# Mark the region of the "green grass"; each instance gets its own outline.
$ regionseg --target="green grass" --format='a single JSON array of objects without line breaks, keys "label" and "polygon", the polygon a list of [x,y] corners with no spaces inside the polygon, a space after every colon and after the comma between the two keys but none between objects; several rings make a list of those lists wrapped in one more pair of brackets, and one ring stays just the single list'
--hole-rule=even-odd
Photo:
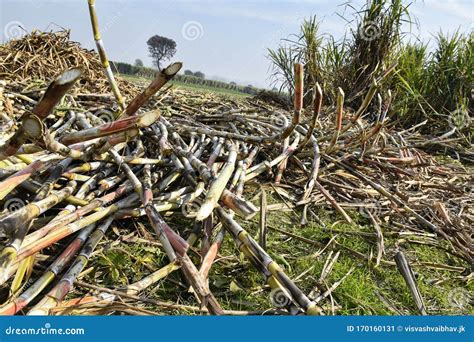
[{"label": "green grass", "polygon": [[[171,80],[169,83],[173,84],[177,89],[181,89],[185,90],[196,91],[204,93],[212,93],[232,97],[242,98],[249,97],[249,94],[229,89],[213,87],[202,85],[193,84],[180,82],[179,81]],[[148,85],[151,80],[147,78],[137,76],[121,74],[120,77],[137,84],[144,86]]]},{"label": "green grass", "polygon": [[[269,229],[267,237],[267,250],[271,257],[280,264],[301,289],[307,294],[316,286],[325,262],[331,250],[342,252],[332,271],[322,285],[329,286],[343,277],[350,269],[354,270],[332,294],[339,315],[369,315],[418,314],[414,302],[402,277],[394,265],[374,265],[376,246],[375,240],[351,234],[355,232],[374,232],[369,222],[356,211],[349,212],[357,224],[343,223],[340,215],[328,207],[321,207],[315,213],[329,229],[311,220],[307,226],[299,226],[300,212],[270,211],[267,216],[268,225],[326,245],[335,235],[338,246],[333,243],[323,253],[320,248]],[[397,246],[403,249],[412,264],[420,290],[430,314],[465,314],[474,312],[471,304],[459,307],[452,303],[456,293],[474,290],[472,284],[461,281],[459,273],[416,265],[421,262],[434,262],[445,265],[467,267],[457,259],[452,257],[442,249],[395,238],[385,234],[385,253],[383,260],[392,261]],[[262,277],[236,248],[234,242],[228,234],[219,252],[220,256],[212,268],[209,277],[210,287],[224,309],[258,311],[272,308],[269,289]],[[166,256],[159,247],[141,243],[117,243],[118,236],[128,235],[132,230],[124,224],[111,231],[88,266],[95,265],[95,270],[86,275],[86,281],[103,286],[110,287],[134,282],[168,263]],[[144,292],[145,297],[191,305],[198,305],[183,279],[181,273],[176,271]],[[193,226],[193,222],[178,215],[167,218],[171,227],[186,237]],[[237,220],[257,240],[259,215],[248,221]],[[348,248],[373,258],[369,261],[355,257],[340,246]],[[282,201],[267,191],[269,205]],[[330,311],[330,300],[324,300],[322,305]],[[199,258],[191,252],[192,260],[199,266]],[[151,233],[151,229],[143,219],[144,226]],[[161,309],[146,305],[151,311]],[[69,297],[78,296],[77,291]],[[189,314],[182,311],[174,313]]]}]

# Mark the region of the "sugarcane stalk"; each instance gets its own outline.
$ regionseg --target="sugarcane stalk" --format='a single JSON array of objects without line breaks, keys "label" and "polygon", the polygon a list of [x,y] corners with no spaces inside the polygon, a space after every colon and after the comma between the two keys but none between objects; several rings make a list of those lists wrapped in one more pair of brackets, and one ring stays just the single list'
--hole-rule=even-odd
[{"label": "sugarcane stalk", "polygon": [[237,144],[228,143],[227,146],[229,152],[227,161],[219,175],[211,184],[207,193],[206,198],[199,210],[195,220],[200,221],[205,219],[209,216],[217,205],[218,201],[222,195],[227,184],[230,179],[235,168],[235,164],[237,156]]},{"label": "sugarcane stalk", "polygon": [[146,185],[144,193],[142,197],[149,220],[152,226],[159,237],[171,261],[178,259],[181,266],[181,269],[186,277],[190,282],[202,305],[207,307],[210,313],[218,315],[223,313],[222,309],[215,298],[209,290],[204,280],[186,253],[188,244],[176,238],[178,235],[172,231],[161,217],[156,209],[151,203],[153,195],[151,190],[150,177],[147,173],[149,172],[149,167],[147,164],[146,173]]},{"label": "sugarcane stalk", "polygon": [[[279,184],[283,175],[284,170],[286,169],[287,165],[288,158],[287,158],[283,160],[278,164],[278,168],[277,173],[275,177],[275,183],[278,184]],[[289,147],[289,137],[288,137],[284,139],[283,144],[283,154]]]},{"label": "sugarcane stalk", "polygon": [[424,302],[418,287],[416,281],[414,274],[412,270],[404,253],[399,250],[395,255],[395,259],[397,266],[405,281],[409,289],[416,304],[418,310],[420,311],[421,315],[427,315],[427,314]]},{"label": "sugarcane stalk", "polygon": [[296,132],[294,140],[290,146],[286,149],[277,157],[270,162],[266,161],[260,163],[247,170],[245,177],[246,182],[254,178],[263,173],[267,170],[270,169],[282,161],[288,159],[293,153],[296,149],[298,145],[300,137],[300,134]]},{"label": "sugarcane stalk", "polygon": [[109,84],[120,109],[121,110],[125,110],[125,102],[123,97],[118,87],[109,63],[101,36],[99,28],[98,20],[95,8],[95,0],[88,0],[88,5],[93,33],[94,38],[102,65],[105,71]]},{"label": "sugarcane stalk", "polygon": [[109,217],[106,221],[99,226],[91,235],[81,250],[81,251],[71,266],[61,278],[61,280],[49,291],[47,295],[28,311],[27,315],[48,315],[50,310],[60,303],[72,288],[74,282],[86,265],[92,253],[112,223],[114,219],[113,217]]},{"label": "sugarcane stalk", "polygon": [[64,72],[53,81],[46,90],[43,96],[33,109],[31,113],[23,116],[22,124],[15,133],[4,145],[0,146],[0,160],[5,159],[15,154],[18,150],[29,138],[36,139],[42,136],[42,125],[41,121],[45,119],[64,95],[74,84],[79,78],[81,74],[81,70],[77,68]]},{"label": "sugarcane stalk", "polygon": [[132,129],[147,127],[154,123],[160,116],[160,110],[154,110],[137,116],[129,117],[101,125],[100,126],[87,129],[72,133],[64,137],[61,141],[62,144],[68,145],[93,139],[98,138]]},{"label": "sugarcane stalk", "polygon": [[[213,129],[198,127],[191,127],[184,125],[169,127],[169,130],[181,133],[181,132],[195,134],[204,134],[213,137],[222,137],[229,140],[237,140],[254,144],[271,144],[286,138],[286,137],[290,136],[298,125],[300,117],[300,111],[294,111],[291,123],[287,125],[281,130],[279,132],[269,136],[259,136],[244,134],[229,132]],[[279,113],[272,113],[278,115],[280,120],[285,123],[288,121],[286,117]]]},{"label": "sugarcane stalk", "polygon": [[301,113],[303,107],[304,87],[304,70],[302,64],[296,63],[294,66],[294,114],[290,125],[286,127],[281,136],[280,139],[284,139],[290,136],[294,130],[297,125],[299,124]]},{"label": "sugarcane stalk", "polygon": [[335,126],[336,129],[330,144],[326,149],[326,153],[330,153],[332,149],[336,144],[340,134],[342,127],[343,114],[344,104],[344,97],[345,95],[343,90],[339,87],[337,91],[336,119]]},{"label": "sugarcane stalk", "polygon": [[[41,170],[50,165],[53,161],[53,158],[48,160],[37,160],[30,164],[26,167],[10,176],[6,179],[0,182],[0,200],[4,199],[9,193],[19,185],[31,177],[35,173]],[[2,233],[0,230],[0,238]]]},{"label": "sugarcane stalk", "polygon": [[146,89],[132,100],[120,116],[126,117],[134,115],[143,104],[145,103],[160,89],[171,79],[178,73],[182,66],[182,63],[177,62],[170,65],[162,70],[156,75],[154,79]]},{"label": "sugarcane stalk", "polygon": [[320,164],[320,153],[318,144],[316,139],[313,138],[313,156],[312,165],[309,177],[307,182],[305,185],[302,200],[306,200],[311,194],[313,190],[318,177],[319,170]]},{"label": "sugarcane stalk", "polygon": [[57,258],[39,278],[25,291],[21,295],[5,305],[0,307],[0,315],[13,315],[24,308],[40,294],[60,273],[72,259],[93,230],[96,225],[90,225],[79,233],[75,239],[69,244]]},{"label": "sugarcane stalk", "polygon": [[[247,219],[251,217],[256,214],[257,210],[254,205],[250,202],[238,197],[230,191],[225,188],[220,198],[221,201],[228,207],[237,213],[238,215]],[[215,178],[205,164],[195,157],[193,153],[185,151],[181,148],[174,146],[175,153],[179,155],[187,158],[196,171],[197,170],[202,179],[207,183],[212,182]]]},{"label": "sugarcane stalk", "polygon": [[23,260],[18,267],[13,280],[10,287],[10,300],[16,296],[21,289],[21,285],[24,279],[26,278],[25,282],[28,280],[32,273],[35,260],[35,254]]},{"label": "sugarcane stalk", "polygon": [[10,268],[17,255],[18,251],[25,236],[31,224],[33,219],[43,213],[50,208],[64,200],[68,196],[72,194],[76,186],[76,183],[72,182],[62,190],[45,198],[46,199],[31,203],[21,208],[10,215],[0,220],[0,230],[13,232],[11,241],[0,251],[0,284],[3,284],[8,278]]},{"label": "sugarcane stalk", "polygon": [[306,135],[298,149],[303,149],[311,139],[313,136],[313,132],[316,125],[318,121],[322,106],[323,93],[319,83],[316,83],[314,91],[313,112]]},{"label": "sugarcane stalk", "polygon": [[321,309],[313,302],[307,298],[304,294],[291,280],[284,272],[282,268],[269,256],[235,220],[220,207],[217,208],[217,213],[222,223],[230,233],[245,245],[258,259],[274,277],[279,282],[288,290],[292,297],[305,311],[309,315],[321,314]]},{"label": "sugarcane stalk", "polygon": [[259,242],[260,246],[264,249],[266,249],[266,245],[267,225],[266,219],[267,211],[267,202],[266,193],[263,187],[261,187],[260,204],[260,208],[259,229]]},{"label": "sugarcane stalk", "polygon": [[41,238],[27,246],[21,248],[18,253],[16,260],[18,262],[44,248],[49,246],[74,233],[81,230],[90,225],[98,222],[103,219],[111,216],[119,210],[125,207],[132,205],[136,198],[132,195],[116,203],[106,207],[102,210],[84,217],[74,222],[61,227],[51,232],[47,235]]},{"label": "sugarcane stalk", "polygon": [[35,196],[34,200],[40,200],[44,198],[49,195],[57,181],[60,178],[64,171],[69,165],[72,161],[72,158],[66,158],[56,165],[51,167],[51,171],[50,171],[47,179],[43,183],[41,187]]}]

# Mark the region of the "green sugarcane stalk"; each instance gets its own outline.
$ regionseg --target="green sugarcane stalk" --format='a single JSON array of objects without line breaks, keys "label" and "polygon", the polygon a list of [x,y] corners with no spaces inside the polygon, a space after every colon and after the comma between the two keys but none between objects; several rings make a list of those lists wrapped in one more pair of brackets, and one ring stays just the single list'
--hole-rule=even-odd
[{"label": "green sugarcane stalk", "polygon": [[204,202],[197,213],[196,220],[201,221],[209,217],[214,209],[217,205],[218,201],[222,195],[227,184],[230,179],[235,168],[235,164],[237,156],[237,144],[228,143],[227,146],[229,152],[227,161],[218,177],[212,182],[206,195]]},{"label": "green sugarcane stalk", "polygon": [[125,102],[123,97],[119,89],[110,66],[105,50],[103,42],[101,38],[97,16],[95,8],[95,0],[88,0],[88,6],[89,10],[92,29],[94,38],[102,65],[105,71],[109,84],[114,95],[118,103],[120,110],[124,110],[125,106]]},{"label": "green sugarcane stalk", "polygon": [[230,233],[245,245],[264,266],[288,291],[299,306],[303,308],[308,315],[315,315],[321,313],[321,309],[314,303],[307,298],[304,294],[289,278],[284,272],[282,268],[270,257],[236,221],[220,207],[217,208],[217,213],[224,227],[229,230]]},{"label": "green sugarcane stalk", "polygon": [[313,112],[306,135],[298,149],[303,149],[312,138],[314,129],[318,121],[322,106],[323,95],[322,90],[319,84],[320,83],[316,83],[314,91]]}]

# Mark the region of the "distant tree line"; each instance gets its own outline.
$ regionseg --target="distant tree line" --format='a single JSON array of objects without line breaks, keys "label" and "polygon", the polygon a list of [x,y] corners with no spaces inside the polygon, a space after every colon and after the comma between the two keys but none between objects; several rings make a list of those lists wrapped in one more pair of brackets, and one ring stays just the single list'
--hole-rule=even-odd
[{"label": "distant tree line", "polygon": [[[190,70],[185,70],[183,74],[178,74],[172,79],[176,81],[187,84],[200,85],[210,87],[219,88],[236,91],[252,95],[255,95],[261,90],[251,85],[244,86],[238,85],[234,82],[227,83],[222,81],[205,79],[205,74],[199,71],[193,72]],[[157,72],[157,70],[149,67],[144,67],[141,60],[137,60],[134,65],[122,62],[111,62],[113,72],[123,74],[147,78],[153,78]]]}]

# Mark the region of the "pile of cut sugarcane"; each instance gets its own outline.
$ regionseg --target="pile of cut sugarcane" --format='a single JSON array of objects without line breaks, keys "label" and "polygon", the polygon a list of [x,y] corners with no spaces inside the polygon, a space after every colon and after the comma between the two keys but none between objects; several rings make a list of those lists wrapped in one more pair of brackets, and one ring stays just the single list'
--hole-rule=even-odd
[{"label": "pile of cut sugarcane", "polygon": [[[335,211],[341,220],[354,225],[354,214],[364,213],[374,228],[375,256],[362,254],[331,241],[316,248],[339,250],[376,265],[397,265],[421,314],[427,311],[409,261],[401,248],[388,254],[384,247],[384,234],[415,235],[446,242],[447,252],[467,266],[458,272],[469,275],[472,263],[473,177],[460,163],[446,168],[425,151],[447,147],[458,152],[461,148],[449,133],[441,137],[422,137],[414,128],[397,132],[387,116],[390,100],[376,96],[379,79],[368,89],[361,107],[354,112],[344,107],[344,93],[339,89],[336,107],[322,108],[323,92],[317,83],[312,90],[314,100],[311,108],[303,108],[303,66],[295,63],[294,112],[277,109],[253,99],[239,101],[225,100],[215,96],[163,88],[180,69],[182,63],[174,63],[159,72],[149,86],[128,101],[122,97],[105,58],[101,57],[114,95],[86,92],[74,84],[81,83],[82,69],[74,68],[64,71],[46,86],[21,78],[1,81],[0,90],[0,216],[0,281],[3,304],[0,314],[51,314],[58,307],[98,304],[127,312],[118,305],[124,301],[140,301],[167,310],[216,314],[260,313],[224,310],[209,284],[209,277],[227,235],[247,262],[259,272],[271,291],[273,308],[261,313],[291,314],[324,314],[329,312],[326,301],[350,272],[334,284],[315,286],[311,293],[304,293],[267,251],[267,214],[273,210],[294,210],[296,217],[294,231],[272,230],[298,240],[298,227],[319,220],[312,209],[324,205]],[[79,279],[95,249],[116,222],[144,222],[154,233],[155,244],[166,253],[169,264],[126,286],[110,289],[84,283]],[[173,272],[180,272],[200,306],[194,306],[145,298],[140,294]],[[258,238],[254,239],[242,224],[257,214],[260,218]],[[76,283],[92,291],[89,296],[63,301]],[[269,184],[284,201],[280,204],[267,204],[263,183]],[[364,117],[369,107],[378,97],[380,106],[376,122],[365,121]],[[330,272],[338,257],[330,253],[320,279]],[[169,216],[179,216],[194,224],[185,227],[170,223]],[[246,197],[246,190],[261,187],[259,202]],[[462,149],[464,160],[472,160],[472,151]],[[97,30],[95,36],[101,53],[105,56]],[[93,28],[98,23],[92,7]]]}]

